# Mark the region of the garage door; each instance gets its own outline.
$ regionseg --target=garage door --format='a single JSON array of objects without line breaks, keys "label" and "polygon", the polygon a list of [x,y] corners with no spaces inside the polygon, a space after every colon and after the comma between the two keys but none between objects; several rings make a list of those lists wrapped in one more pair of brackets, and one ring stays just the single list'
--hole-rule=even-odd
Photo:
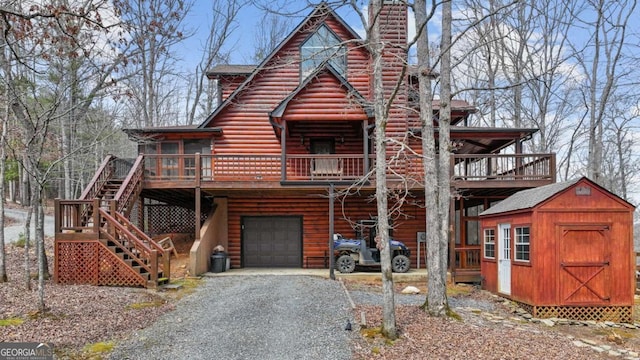
[{"label": "garage door", "polygon": [[244,267],[301,267],[302,263],[302,221],[301,217],[244,217],[242,225],[243,232],[242,236],[243,242],[243,263]]}]

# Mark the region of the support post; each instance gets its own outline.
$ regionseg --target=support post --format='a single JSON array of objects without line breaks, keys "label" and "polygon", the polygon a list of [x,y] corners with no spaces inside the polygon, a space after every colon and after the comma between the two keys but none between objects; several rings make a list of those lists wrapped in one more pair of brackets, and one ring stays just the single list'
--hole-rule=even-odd
[{"label": "support post", "polygon": [[201,186],[202,176],[202,169],[201,162],[202,164],[201,154],[198,152],[196,152],[195,157],[195,170],[194,168],[195,184],[196,188],[198,188]]},{"label": "support post", "polygon": [[282,119],[281,136],[281,181],[284,181],[283,182],[287,180],[286,167],[287,158],[286,157],[286,139],[287,135],[286,128],[287,128],[286,124],[286,120]]},{"label": "support post", "polygon": [[165,249],[163,255],[163,277],[169,279],[171,275],[170,270],[170,262],[171,250],[167,249]]},{"label": "support post", "polygon": [[59,198],[54,199],[54,215],[55,213],[54,222],[54,234],[57,234],[61,232],[61,218],[63,215],[63,210],[61,207]]},{"label": "support post", "polygon": [[[95,234],[99,234],[100,224],[100,215],[99,211],[100,205],[100,199],[94,199],[93,202],[93,230]],[[85,226],[81,221],[80,217],[79,216],[75,226],[80,226],[84,227]],[[78,208],[78,214],[80,214],[81,210],[82,209]]]},{"label": "support post", "polygon": [[200,187],[196,187],[195,192],[195,240],[200,240],[201,224],[201,189]]},{"label": "support post", "polygon": [[334,265],[334,242],[333,238],[334,234],[334,185],[335,184],[331,183],[329,189],[329,267],[330,279],[335,280]]},{"label": "support post", "polygon": [[449,238],[449,269],[451,276],[451,280],[455,285],[455,233],[454,229],[455,225],[455,199],[450,199],[450,208],[449,221],[450,225]]},{"label": "support post", "polygon": [[[109,203],[109,215],[111,215],[111,217],[116,218],[117,206],[117,204],[115,200],[110,200]],[[112,223],[109,227],[109,233],[116,239],[118,238],[117,235],[115,226]]]},{"label": "support post", "polygon": [[152,249],[151,252],[150,266],[151,270],[150,279],[154,284],[157,284],[158,278],[158,252],[156,249]]},{"label": "support post", "polygon": [[367,120],[363,120],[362,126],[363,134],[363,157],[364,155],[363,164],[363,176],[367,174],[368,174],[370,165],[369,162],[369,150],[368,131],[368,127]]}]

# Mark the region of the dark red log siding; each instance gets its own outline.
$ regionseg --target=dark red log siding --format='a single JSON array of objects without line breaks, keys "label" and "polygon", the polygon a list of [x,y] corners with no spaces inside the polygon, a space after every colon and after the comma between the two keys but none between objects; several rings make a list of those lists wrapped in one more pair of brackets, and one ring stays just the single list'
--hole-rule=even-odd
[{"label": "dark red log siding", "polygon": [[[232,103],[219,113],[209,125],[222,128],[223,136],[215,141],[215,154],[238,154],[243,153],[280,154],[280,144],[269,121],[268,114],[300,84],[299,65],[299,44],[317,27],[315,23],[298,33],[265,65],[263,70],[253,78],[251,82],[235,97]],[[348,81],[365,97],[369,96],[368,69],[368,54],[362,46],[352,42],[348,42]],[[350,40],[351,35],[340,23],[329,16],[325,23],[340,37],[344,40]],[[327,112],[327,116],[344,111],[341,104]],[[326,97],[331,98],[338,90],[334,87],[326,90]],[[330,81],[330,76],[322,78]]]},{"label": "dark red log siding", "polygon": [[[363,134],[361,122],[342,122],[315,121],[311,122],[288,122],[289,131],[287,141],[287,154],[308,154],[310,150],[310,139],[317,138],[333,138],[335,141],[335,148],[336,154],[363,154]],[[304,139],[302,142],[301,137]]]},{"label": "dark red log siding", "polygon": [[[323,256],[328,247],[329,211],[329,201],[319,195],[302,197],[258,197],[230,198],[228,203],[229,253],[233,267],[239,267],[241,263],[241,231],[240,224],[242,216],[279,216],[298,215],[303,217],[303,261],[308,256]],[[342,234],[346,237],[354,237],[355,233],[349,222],[342,216],[343,212],[349,220],[354,222],[360,219],[368,219],[376,214],[375,204],[370,202],[365,198],[350,198],[345,201],[344,208],[338,200],[335,204],[335,231]],[[424,231],[425,217],[424,210],[416,206],[408,206],[404,209],[403,218],[395,220],[394,238],[403,241],[412,251],[412,266],[415,268],[417,247],[416,231]]]},{"label": "dark red log siding", "polygon": [[310,121],[325,120],[323,121],[367,120],[367,116],[364,111],[362,104],[350,94],[347,91],[333,75],[325,71],[320,73],[289,103],[283,117],[287,122],[292,121]]},{"label": "dark red log siding", "polygon": [[247,75],[238,75],[232,76],[231,74],[227,76],[223,76],[218,80],[220,85],[222,101],[226,100],[236,89],[247,79]]}]

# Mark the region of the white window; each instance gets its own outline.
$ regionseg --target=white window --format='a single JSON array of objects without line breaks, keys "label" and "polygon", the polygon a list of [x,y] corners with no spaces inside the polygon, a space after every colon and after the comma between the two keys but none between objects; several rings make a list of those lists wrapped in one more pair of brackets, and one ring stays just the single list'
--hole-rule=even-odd
[{"label": "white window", "polygon": [[490,228],[492,229],[485,229],[484,232],[484,257],[486,258],[495,259],[495,229]]},{"label": "white window", "polygon": [[515,260],[522,261],[530,261],[530,227],[515,227]]},{"label": "white window", "polygon": [[307,39],[300,47],[301,65],[300,67],[301,79],[305,79],[310,74],[323,64],[327,62],[332,65],[335,70],[343,77],[346,78],[346,48],[338,37],[325,25],[321,25],[316,32]]}]

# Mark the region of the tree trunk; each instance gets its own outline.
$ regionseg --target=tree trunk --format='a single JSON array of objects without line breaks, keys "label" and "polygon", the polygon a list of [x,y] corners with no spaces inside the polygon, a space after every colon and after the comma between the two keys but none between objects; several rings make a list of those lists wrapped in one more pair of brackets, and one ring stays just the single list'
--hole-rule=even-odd
[{"label": "tree trunk", "polygon": [[[389,239],[389,230],[386,165],[386,126],[388,121],[386,107],[389,100],[385,98],[385,91],[383,81],[383,60],[382,56],[383,46],[380,40],[380,23],[376,20],[373,25],[370,35],[370,47],[373,66],[375,129],[376,159],[376,177],[377,228],[376,243],[380,252],[383,298],[383,310],[382,333],[387,339],[397,339],[397,334],[392,271],[391,266],[391,255]],[[372,0],[370,5],[374,14],[379,14],[382,7],[382,0]]]},{"label": "tree trunk", "polygon": [[49,278],[48,263],[46,256],[44,238],[43,224],[44,222],[44,213],[42,203],[41,191],[33,191],[38,194],[35,205],[36,222],[35,225],[35,236],[38,247],[38,257],[37,255],[38,263],[38,310],[43,313],[46,309],[44,299],[45,280]]},{"label": "tree trunk", "polygon": [[[6,148],[5,143],[7,131],[9,110],[8,101],[5,101],[5,105],[2,117],[3,115],[2,131],[0,139],[0,194],[2,197],[0,200],[0,228],[3,230],[0,230],[0,283],[9,281],[8,280],[6,269],[5,237],[4,229],[5,219],[5,175],[6,153]],[[4,94],[9,94],[6,90]],[[7,89],[8,85],[4,88]]]},{"label": "tree trunk", "polygon": [[29,254],[30,242],[30,227],[32,214],[33,210],[33,207],[30,203],[27,209],[27,214],[25,220],[24,231],[25,231],[24,235],[25,239],[24,254],[25,286],[26,290],[31,290],[31,274]]},{"label": "tree trunk", "polygon": [[[422,132],[422,145],[425,186],[425,204],[437,204],[439,200],[438,191],[438,164],[436,148],[432,101],[431,79],[433,71],[431,68],[427,21],[426,0],[416,0],[414,11],[418,32],[417,49],[419,88],[420,115]],[[426,209],[427,263],[427,296],[425,307],[428,313],[435,316],[443,316],[445,312],[444,304],[446,304],[446,283],[442,279],[441,273],[446,271],[446,266],[442,269],[443,264],[440,260],[443,256],[440,244],[441,230],[440,232],[441,222],[439,216],[438,206],[432,206]]]}]

